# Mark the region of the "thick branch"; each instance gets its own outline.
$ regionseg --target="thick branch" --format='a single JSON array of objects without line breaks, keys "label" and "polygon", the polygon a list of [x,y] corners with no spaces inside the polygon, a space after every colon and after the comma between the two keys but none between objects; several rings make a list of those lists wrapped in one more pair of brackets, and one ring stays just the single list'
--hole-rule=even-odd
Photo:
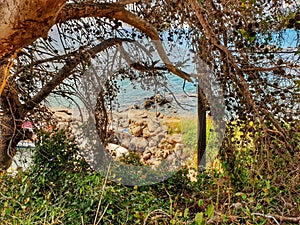
[{"label": "thick branch", "polygon": [[83,52],[79,52],[75,54],[73,54],[70,58],[66,60],[66,64],[62,67],[55,77],[46,84],[34,97],[24,104],[24,108],[27,110],[31,110],[38,104],[43,100],[59,85],[69,76],[70,76],[72,71],[80,62],[81,57],[83,54],[87,54],[91,57],[95,56],[98,53],[108,48],[118,44],[124,41],[128,41],[128,39],[112,38],[114,39],[110,39],[106,40],[92,48]]},{"label": "thick branch", "polygon": [[140,0],[121,0],[117,2],[118,4],[122,5],[126,5],[138,2],[142,1]]},{"label": "thick branch", "polygon": [[0,57],[8,57],[12,54],[18,49],[23,47],[31,43],[37,39],[37,38],[46,36],[48,31],[55,23],[57,14],[65,4],[67,0],[52,0],[34,1],[12,0],[5,0],[0,3],[0,15],[2,16],[0,19]]},{"label": "thick branch", "polygon": [[253,99],[251,92],[249,91],[247,83],[243,76],[243,72],[242,71],[237,64],[232,54],[225,46],[220,43],[212,32],[207,22],[202,14],[202,10],[200,5],[198,1],[194,0],[189,0],[189,2],[195,13],[200,23],[204,30],[207,37],[210,42],[225,54],[229,62],[234,68],[236,71],[238,75],[239,80],[238,81],[235,77],[231,77],[236,81],[238,85],[242,87],[243,93],[243,95],[248,105],[253,109],[255,113],[259,116],[259,112],[257,107]]},{"label": "thick branch", "polygon": [[[0,55],[4,60],[4,56],[28,44],[33,42],[38,38],[47,35],[48,30],[56,23],[63,22],[73,19],[78,19],[86,17],[99,17],[116,18],[140,30],[149,36],[154,43],[157,49],[159,55],[166,66],[171,72],[188,81],[192,81],[188,74],[175,67],[170,61],[162,45],[156,28],[149,23],[124,8],[124,3],[131,3],[136,1],[125,1],[118,3],[96,3],[67,4],[65,5],[66,0],[47,0],[49,1],[44,1],[47,7],[38,4],[30,6],[31,13],[28,12],[28,7],[22,6],[13,8],[17,12],[22,12],[19,19],[10,21],[9,27],[19,28],[12,32],[0,37]],[[5,33],[5,27],[1,26],[0,30],[4,31],[0,33]],[[36,11],[31,9],[38,9],[39,14],[33,13],[31,11],[35,12]],[[22,0],[18,0],[20,5]]]},{"label": "thick branch", "polygon": [[164,49],[160,40],[159,35],[155,27],[151,24],[132,13],[126,10],[121,6],[115,3],[110,4],[67,4],[58,16],[58,22],[64,22],[71,19],[78,19],[84,17],[105,17],[118,19],[138,29],[148,35],[154,43],[159,55],[169,71],[170,71],[180,77],[191,82],[192,81],[189,75],[183,71],[174,66],[169,59]]}]

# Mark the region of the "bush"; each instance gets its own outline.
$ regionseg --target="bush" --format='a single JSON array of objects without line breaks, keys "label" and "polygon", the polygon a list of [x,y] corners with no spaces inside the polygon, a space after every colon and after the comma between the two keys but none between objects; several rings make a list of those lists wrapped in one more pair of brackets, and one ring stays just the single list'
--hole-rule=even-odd
[{"label": "bush", "polygon": [[[253,172],[249,169],[237,168],[234,174],[240,176],[233,179],[230,173],[216,173],[212,171],[199,174],[196,182],[192,182],[187,178],[188,170],[181,170],[166,181],[151,186],[133,187],[127,187],[123,185],[108,181],[99,174],[90,170],[87,165],[78,154],[78,149],[74,140],[69,137],[64,131],[57,131],[51,134],[43,133],[40,140],[37,144],[37,150],[34,156],[35,165],[27,171],[20,172],[15,176],[4,174],[0,175],[0,224],[70,224],[78,225],[93,224],[101,219],[101,224],[223,224],[266,224],[270,219],[256,214],[265,215],[269,214],[286,215],[296,218],[300,213],[300,192],[299,177],[297,173],[299,154],[295,153],[294,158],[288,158],[273,156],[278,164],[276,168],[270,161],[270,164],[276,173],[262,173],[262,171],[255,171],[257,176],[253,176]],[[237,155],[235,159],[251,156],[250,151]],[[251,180],[247,177],[251,175],[255,179]]]}]

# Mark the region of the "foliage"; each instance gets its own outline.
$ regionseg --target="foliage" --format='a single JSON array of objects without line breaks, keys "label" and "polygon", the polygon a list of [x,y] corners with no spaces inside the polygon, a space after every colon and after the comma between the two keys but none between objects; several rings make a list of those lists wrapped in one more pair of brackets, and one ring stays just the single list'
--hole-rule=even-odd
[{"label": "foliage", "polygon": [[129,151],[129,155],[125,156],[121,158],[121,162],[124,162],[122,163],[138,166],[142,166],[143,164],[141,163],[141,159],[139,154],[135,152],[131,151]]},{"label": "foliage", "polygon": [[[188,172],[185,168],[166,181],[151,186],[129,187],[108,181],[101,175],[90,170],[80,158],[75,144],[64,131],[56,131],[51,134],[42,132],[34,158],[35,165],[27,171],[20,172],[13,176],[9,174],[2,174],[0,188],[0,224],[92,224],[100,219],[102,224],[152,224],[156,222],[160,224],[247,224],[265,224],[269,219],[260,215],[277,215],[288,215],[294,218],[300,215],[300,184],[297,168],[300,157],[297,153],[292,158],[287,155],[281,158],[272,157],[267,160],[272,167],[268,174],[263,174],[261,170],[253,170],[262,163],[254,161],[250,168],[243,164],[243,157],[254,157],[249,150],[239,154],[240,148],[235,146],[235,165],[241,162],[245,169],[238,168],[233,174],[228,169],[223,173],[213,169],[198,175],[196,182],[191,182],[188,178]],[[288,162],[290,167],[285,166]],[[226,162],[222,163],[227,167]],[[295,134],[298,138],[300,134]]]},{"label": "foliage", "polygon": [[[194,154],[193,161],[192,165],[196,168],[197,162],[197,156],[196,151],[197,153],[198,137],[198,121],[196,117],[182,117],[180,124],[180,129],[182,133],[182,141],[188,154]],[[213,132],[213,122],[212,118],[208,116],[206,120],[206,142],[208,143],[214,141],[214,139],[217,134]],[[207,165],[209,168],[216,158],[218,154],[218,149],[212,148],[209,146],[206,153],[207,157]],[[168,127],[171,127],[175,125],[173,123],[172,125],[168,125]],[[174,128],[171,129],[174,130]]]},{"label": "foliage", "polygon": [[[137,1],[128,7],[118,5],[117,13],[111,13],[109,18],[90,17],[84,19],[68,20],[63,17],[51,32],[57,32],[60,41],[54,40],[52,36],[41,38],[25,47],[17,53],[11,52],[8,56],[15,55],[10,64],[8,58],[0,60],[1,70],[7,63],[11,72],[1,99],[1,107],[9,117],[16,119],[9,124],[1,127],[3,137],[3,128],[13,131],[21,126],[21,121],[41,102],[51,94],[63,96],[71,100],[74,95],[82,97],[82,93],[78,93],[79,82],[93,60],[97,61],[99,68],[110,68],[108,79],[106,96],[110,102],[119,90],[115,80],[119,77],[145,81],[148,74],[152,82],[157,74],[152,71],[156,65],[153,61],[144,60],[137,64],[123,58],[118,63],[126,62],[129,67],[119,70],[117,75],[110,73],[115,69],[111,66],[120,52],[116,51],[103,63],[98,46],[105,43],[113,50],[125,43],[135,40],[139,43],[148,35],[148,39],[159,39],[181,44],[188,36],[187,47],[198,54],[215,76],[213,80],[219,82],[224,94],[227,115],[231,121],[228,125],[222,148],[220,161],[224,167],[224,174],[214,170],[199,175],[197,182],[191,183],[186,177],[186,171],[182,171],[163,183],[147,187],[128,187],[108,182],[98,174],[88,170],[84,162],[78,158],[76,144],[62,133],[43,134],[35,159],[36,166],[13,177],[9,175],[1,175],[0,220],[1,224],[89,224],[94,222],[96,215],[105,224],[140,224],[144,221],[167,221],[172,224],[201,224],[205,223],[242,224],[263,224],[272,219],[267,214],[276,215],[273,219],[292,221],[286,217],[278,217],[278,215],[288,215],[296,219],[299,214],[300,194],[299,166],[299,98],[299,11],[297,0],[283,1],[271,0],[267,2],[263,0],[249,1],[201,1],[193,0],[181,1],[166,0],[162,1]],[[196,142],[196,132],[195,123],[186,123],[187,130],[185,141],[193,147]],[[131,21],[137,21],[130,32],[121,20],[111,17],[125,12],[130,16]],[[286,33],[295,32],[295,43],[289,48],[286,44]],[[84,1],[75,1],[72,9],[85,9]],[[103,6],[99,1],[91,1],[96,10]],[[294,3],[295,7],[287,8],[283,7],[283,3]],[[6,141],[8,145],[18,143],[16,138],[13,142]],[[7,149],[2,148],[0,152],[6,154]],[[296,30],[286,30],[287,26]],[[141,70],[141,75],[135,72]],[[164,71],[165,67],[158,67]],[[149,25],[146,29],[143,24]]]}]

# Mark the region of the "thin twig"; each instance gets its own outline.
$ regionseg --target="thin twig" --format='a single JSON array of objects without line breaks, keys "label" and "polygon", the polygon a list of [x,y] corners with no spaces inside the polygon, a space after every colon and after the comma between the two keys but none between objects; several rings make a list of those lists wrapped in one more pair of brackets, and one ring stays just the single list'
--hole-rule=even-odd
[{"label": "thin twig", "polygon": [[9,142],[9,144],[7,150],[7,154],[12,160],[13,156],[10,151],[11,149],[12,144],[14,136],[15,136],[17,127],[16,124],[16,122],[12,107],[8,98],[6,98],[9,106],[9,108],[12,118],[14,124],[13,133],[11,138]]},{"label": "thin twig", "polygon": [[250,215],[255,215],[265,217],[266,218],[270,218],[274,220],[277,225],[281,225],[280,224],[276,219],[274,216],[262,214],[260,213],[253,213]]},{"label": "thin twig", "polygon": [[173,205],[172,197],[171,196],[165,186],[164,185],[164,190],[165,190],[169,198],[170,204],[170,215],[172,215],[173,211],[172,207]]},{"label": "thin twig", "polygon": [[172,217],[161,209],[157,209],[155,210],[154,210],[148,214],[144,220],[143,225],[146,225],[146,223],[149,217],[154,214],[160,214],[169,218],[170,220],[171,218]]},{"label": "thin twig", "polygon": [[107,204],[107,206],[105,208],[98,221],[96,224],[97,225],[100,223],[104,216],[110,204]]},{"label": "thin twig", "polygon": [[102,187],[102,193],[101,193],[97,209],[96,214],[95,216],[93,225],[98,225],[103,217],[109,205],[109,203],[106,207],[104,211],[97,222],[97,219],[100,209],[103,197],[105,188],[107,183],[108,177],[108,175],[110,171],[111,163],[110,163],[108,167],[107,172],[106,174],[104,183]]}]

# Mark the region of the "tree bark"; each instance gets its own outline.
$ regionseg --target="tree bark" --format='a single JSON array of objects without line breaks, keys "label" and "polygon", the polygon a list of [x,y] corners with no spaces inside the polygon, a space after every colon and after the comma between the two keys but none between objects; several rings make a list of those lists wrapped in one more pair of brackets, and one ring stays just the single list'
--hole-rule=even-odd
[{"label": "tree bark", "polygon": [[51,27],[55,24],[57,15],[65,4],[67,0],[45,0],[35,1],[13,0],[4,0],[0,2],[0,14],[3,18],[0,18],[0,56],[3,60],[3,57],[9,57],[17,50],[31,43],[40,37],[46,37],[48,32]]},{"label": "tree bark", "polygon": [[[1,114],[0,117],[0,171],[8,169],[10,167],[13,158],[16,153],[16,147],[19,142],[23,137],[22,127],[22,123],[26,114],[22,109],[22,106],[19,100],[18,95],[16,88],[12,83],[8,82],[3,92],[0,97]],[[0,73],[4,71],[3,65],[0,69]]]},{"label": "tree bark", "polygon": [[98,95],[97,101],[96,104],[95,117],[98,134],[103,145],[106,146],[107,144],[107,135],[108,117],[107,112],[105,104],[104,92],[103,89],[101,89]]}]

